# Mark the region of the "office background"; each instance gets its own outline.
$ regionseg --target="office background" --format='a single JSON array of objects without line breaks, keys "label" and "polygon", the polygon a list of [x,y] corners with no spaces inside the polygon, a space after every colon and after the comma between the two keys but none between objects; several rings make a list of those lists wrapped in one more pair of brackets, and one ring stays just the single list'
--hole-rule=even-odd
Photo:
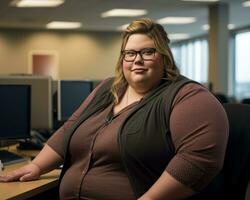
[{"label": "office background", "polygon": [[[231,0],[209,0],[191,1],[183,0],[156,1],[140,0],[135,2],[128,0],[120,2],[111,0],[107,3],[96,1],[82,1],[78,0],[72,1],[56,0],[62,4],[52,8],[26,8],[13,6],[11,0],[5,0],[0,2],[0,74],[23,74],[30,73],[30,53],[39,51],[56,53],[58,62],[56,79],[103,79],[113,75],[121,44],[121,25],[125,25],[138,17],[150,17],[163,24],[170,36],[171,44],[177,63],[183,74],[207,85],[212,82],[214,91],[234,97],[239,101],[250,96],[250,78],[247,71],[250,66],[250,59],[247,55],[250,47],[250,12],[249,1]],[[139,9],[143,13],[139,16],[125,17],[118,13],[119,17],[107,16],[107,12],[114,8]],[[79,27],[73,30],[60,30],[48,28],[48,23],[54,21],[72,21],[80,23]],[[169,16],[182,17],[188,17],[189,22],[167,22]]]},{"label": "office background", "polygon": [[[196,21],[186,24],[163,24],[170,36],[172,49],[178,66],[183,74],[208,86],[211,81],[215,85],[215,92],[219,92],[231,97],[232,101],[240,101],[245,98],[250,98],[250,19],[250,1],[236,0],[212,0],[212,2],[190,2],[178,0],[140,0],[136,1],[128,0],[121,1],[111,0],[106,2],[95,0],[67,0],[57,7],[53,8],[19,8],[10,5],[11,0],[0,0],[0,75],[13,74],[30,74],[30,56],[32,52],[54,53],[57,58],[57,75],[53,79],[72,80],[100,80],[113,75],[121,44],[121,31],[116,29],[120,26],[130,22],[138,17],[101,17],[101,13],[116,8],[145,9],[149,12],[139,17],[151,17],[156,20],[169,16],[196,17]],[[53,20],[62,21],[73,21],[82,22],[82,27],[71,30],[46,29],[46,24]],[[209,55],[211,48],[215,49],[215,56]],[[215,69],[211,71],[211,61],[215,60],[214,65]],[[219,82],[223,82],[222,87]]]},{"label": "office background", "polygon": [[121,33],[117,32],[96,32],[58,31],[44,31],[12,29],[11,30],[3,29],[0,32],[0,74],[23,74],[28,73],[28,61],[29,52],[33,51],[56,52],[58,53],[59,65],[58,69],[59,79],[101,79],[114,75],[114,69],[119,53],[121,41],[120,37]]}]

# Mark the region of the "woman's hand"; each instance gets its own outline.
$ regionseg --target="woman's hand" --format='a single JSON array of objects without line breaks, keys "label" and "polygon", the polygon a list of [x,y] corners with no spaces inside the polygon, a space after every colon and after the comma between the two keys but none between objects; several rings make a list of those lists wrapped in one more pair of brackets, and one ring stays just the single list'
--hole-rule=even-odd
[{"label": "woman's hand", "polygon": [[38,154],[32,161],[32,162],[19,169],[12,171],[2,175],[0,175],[0,182],[21,181],[27,181],[39,179],[41,175],[50,171],[61,165],[63,162],[63,160],[60,155],[56,152],[49,146],[46,143],[44,147]]},{"label": "woman's hand", "polygon": [[39,178],[41,175],[41,169],[37,165],[33,163],[30,163],[26,165],[25,166],[18,169],[2,175],[0,175],[0,182],[4,182],[19,181],[27,181],[39,179]]}]

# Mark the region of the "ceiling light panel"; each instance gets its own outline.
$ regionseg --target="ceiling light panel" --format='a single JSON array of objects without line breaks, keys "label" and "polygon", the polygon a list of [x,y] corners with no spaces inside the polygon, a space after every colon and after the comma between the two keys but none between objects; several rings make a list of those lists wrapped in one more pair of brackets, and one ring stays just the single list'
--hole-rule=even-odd
[{"label": "ceiling light panel", "polygon": [[246,1],[242,3],[242,6],[245,7],[250,7],[250,0],[248,1]]},{"label": "ceiling light panel", "polygon": [[141,9],[113,9],[102,13],[101,16],[102,17],[104,18],[109,17],[133,17],[142,16],[147,14],[147,10]]},{"label": "ceiling light panel", "polygon": [[127,29],[126,28],[130,25],[128,24],[124,24],[124,25],[117,27],[118,32],[119,31],[123,31]]},{"label": "ceiling light panel", "polygon": [[15,0],[11,2],[12,7],[13,6],[20,7],[56,7],[64,3],[64,0]]},{"label": "ceiling light panel", "polygon": [[233,24],[228,24],[227,27],[230,31],[231,30],[235,28],[235,25]]},{"label": "ceiling light panel", "polygon": [[210,26],[208,24],[204,24],[203,26],[202,24],[202,30],[206,31],[210,29]]},{"label": "ceiling light panel", "polygon": [[170,40],[179,40],[188,39],[190,36],[188,34],[184,33],[176,33],[174,34],[175,33],[171,34],[168,35]]},{"label": "ceiling light panel", "polygon": [[181,1],[192,2],[217,2],[220,0],[183,0]]},{"label": "ceiling light panel", "polygon": [[[208,31],[210,28],[211,27],[207,24],[204,24],[202,27],[202,28],[204,31]],[[233,24],[228,24],[227,27],[230,31],[231,30],[235,28],[235,25]]]},{"label": "ceiling light panel", "polygon": [[158,19],[157,22],[161,24],[186,24],[193,23],[197,20],[196,19],[195,17],[166,17],[164,18]]},{"label": "ceiling light panel", "polygon": [[79,22],[64,22],[55,21],[48,23],[46,26],[46,28],[51,29],[76,29],[81,27],[83,25]]}]

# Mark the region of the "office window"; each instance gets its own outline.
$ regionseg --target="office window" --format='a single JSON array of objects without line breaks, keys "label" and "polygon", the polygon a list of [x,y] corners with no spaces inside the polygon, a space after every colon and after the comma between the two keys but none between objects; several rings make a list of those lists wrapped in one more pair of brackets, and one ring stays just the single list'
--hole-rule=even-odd
[{"label": "office window", "polygon": [[198,39],[183,43],[173,44],[171,47],[176,63],[180,70],[181,74],[182,74],[192,79],[202,83],[207,83],[208,79],[208,43],[206,39]]},{"label": "office window", "polygon": [[250,98],[250,72],[249,74],[250,68],[250,58],[249,54],[250,50],[250,31],[246,31],[248,32],[242,32],[236,33],[235,38],[235,95],[237,99]]}]

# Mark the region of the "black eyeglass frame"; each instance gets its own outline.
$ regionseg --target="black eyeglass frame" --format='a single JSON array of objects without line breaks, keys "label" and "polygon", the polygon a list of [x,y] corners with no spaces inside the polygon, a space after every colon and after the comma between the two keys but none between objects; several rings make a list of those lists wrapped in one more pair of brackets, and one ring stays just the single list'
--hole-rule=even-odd
[{"label": "black eyeglass frame", "polygon": [[[136,58],[138,54],[139,54],[144,61],[148,61],[153,60],[152,58],[156,56],[155,55],[156,49],[154,48],[145,48],[143,49],[139,50],[141,51],[131,50],[122,50],[121,52],[123,56],[123,60],[125,60],[127,62],[134,62],[134,61]],[[149,59],[146,58],[146,60],[143,55],[144,51],[148,51],[146,50],[152,50],[153,55],[151,56],[153,57]],[[135,53],[135,55],[133,59],[129,60],[125,59],[125,55],[127,52],[131,52]]]}]

